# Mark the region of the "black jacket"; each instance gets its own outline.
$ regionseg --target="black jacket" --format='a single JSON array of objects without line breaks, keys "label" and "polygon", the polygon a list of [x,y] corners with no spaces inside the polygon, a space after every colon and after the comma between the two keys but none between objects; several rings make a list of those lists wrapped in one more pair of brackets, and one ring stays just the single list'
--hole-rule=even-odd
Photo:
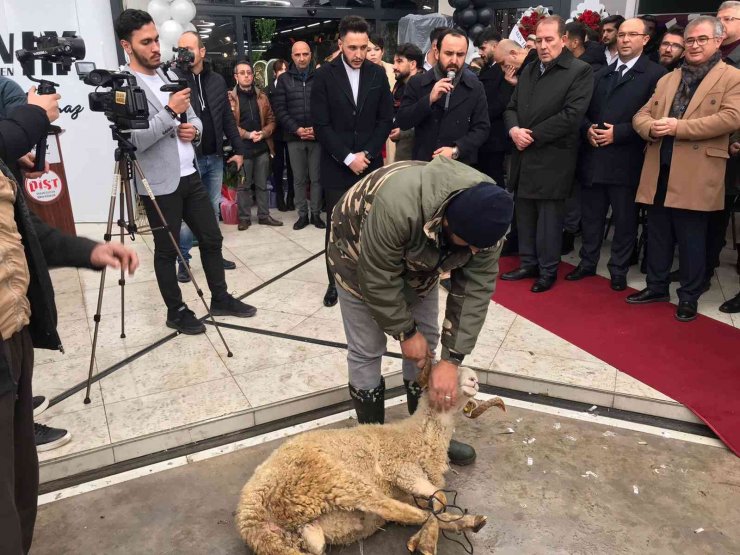
[{"label": "black jacket", "polygon": [[[322,188],[346,191],[361,178],[383,165],[381,151],[391,131],[393,120],[393,102],[389,84],[384,68],[366,60],[361,67],[358,100],[355,104],[349,79],[341,56],[337,56],[333,61],[323,65],[314,73],[310,102],[310,110],[313,120],[314,133],[322,148],[320,173]],[[367,151],[372,162],[364,173],[358,177],[343,163],[348,154]]]},{"label": "black jacket", "polygon": [[295,134],[298,128],[313,127],[313,121],[311,117],[310,102],[315,70],[310,65],[305,83],[295,65],[291,63],[290,68],[279,77],[274,94],[271,98],[272,107],[277,121],[283,132],[282,138],[286,141],[300,141],[301,139]]},{"label": "black jacket", "polygon": [[513,146],[503,119],[503,115],[510,100],[514,87],[505,80],[504,72],[500,64],[495,64],[484,68],[479,75],[479,79],[483,86],[487,100],[488,112],[490,124],[490,133],[488,138],[481,148],[479,152],[509,152]]},{"label": "black jacket", "polygon": [[[220,154],[224,135],[226,136],[235,154],[245,155],[245,153],[231,109],[228,97],[227,85],[223,77],[210,69],[210,64],[206,61],[203,71],[197,76],[190,72],[185,76],[191,89],[191,104],[197,116],[202,119],[203,111],[198,92],[202,88],[205,102],[210,114],[216,139],[217,153]],[[201,154],[200,146],[196,146],[197,152]]]},{"label": "black jacket", "polygon": [[534,141],[525,151],[513,150],[510,175],[510,184],[521,198],[544,200],[560,200],[569,198],[573,186],[580,142],[579,132],[582,121],[591,99],[593,84],[593,72],[588,64],[577,59],[566,48],[544,74],[540,76],[540,63],[535,61],[526,66],[520,77],[504,116],[507,130],[517,126],[531,130]]},{"label": "black jacket", "polygon": [[[14,208],[15,222],[23,244],[30,276],[30,281],[27,293],[31,310],[29,329],[35,348],[62,349],[61,341],[56,329],[57,317],[52,284],[48,269],[49,266],[70,266],[91,268],[90,255],[96,243],[88,239],[69,236],[47,225],[28,209],[22,192],[24,187],[19,186]],[[50,125],[44,110],[36,106],[21,106],[12,111],[8,119],[0,120],[0,170],[7,178],[16,180],[2,160],[15,160],[29,151],[47,131]],[[0,350],[0,394],[11,391],[14,387],[5,355]]]},{"label": "black jacket", "polygon": [[[665,68],[650,61],[647,56],[641,55],[632,68],[617,85],[619,60],[596,73],[594,77],[594,93],[581,129],[583,140],[578,176],[582,186],[590,186],[594,183],[620,185],[636,189],[639,184],[640,175],[643,163],[645,143],[632,127],[632,118],[648,101],[652,95],[658,81],[666,72]],[[614,125],[614,143],[604,147],[592,147],[588,142],[586,133],[591,125],[606,123]]]},{"label": "black jacket", "polygon": [[591,41],[589,41],[584,44],[585,50],[579,59],[591,65],[593,72],[595,73],[606,66],[605,47],[602,43]]},{"label": "black jacket", "polygon": [[486,95],[482,85],[471,71],[463,71],[459,81],[451,93],[448,110],[444,110],[446,95],[442,96],[438,101],[430,106],[430,94],[437,80],[433,69],[422,74],[412,77],[407,84],[399,111],[396,116],[396,124],[403,130],[415,128],[415,136],[413,160],[431,161],[433,152],[443,146],[457,146],[459,150],[459,161],[472,165],[477,161],[478,151],[488,137],[490,128]]}]

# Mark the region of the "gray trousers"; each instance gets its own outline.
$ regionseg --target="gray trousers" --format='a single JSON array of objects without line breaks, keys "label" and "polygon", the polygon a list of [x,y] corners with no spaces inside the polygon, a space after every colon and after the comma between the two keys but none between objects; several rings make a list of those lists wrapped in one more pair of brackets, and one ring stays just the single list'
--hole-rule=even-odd
[{"label": "gray trousers", "polygon": [[255,184],[258,209],[258,217],[263,218],[269,216],[269,194],[267,188],[267,180],[270,168],[270,157],[269,152],[265,152],[254,158],[245,158],[242,169],[242,175],[238,185],[237,192],[238,214],[239,220],[249,221],[251,218],[251,210],[253,203],[251,189],[251,183]]},{"label": "gray trousers", "polygon": [[522,268],[538,267],[541,277],[555,277],[561,257],[563,223],[565,212],[565,200],[538,200],[517,198],[516,211],[519,241],[519,254]]},{"label": "gray trousers", "polygon": [[[386,350],[387,337],[372,317],[366,304],[338,286],[338,296],[348,347],[348,359],[349,382],[353,387],[363,390],[371,390],[379,386],[381,377],[381,367],[382,357]],[[440,336],[438,313],[439,292],[436,286],[425,298],[410,308],[419,331],[426,339],[432,351],[436,349]],[[419,370],[414,361],[404,360],[402,364],[404,380],[414,381]]]},{"label": "gray trousers", "polygon": [[320,167],[321,145],[316,141],[289,141],[288,146],[289,157],[294,179],[294,203],[299,216],[308,216],[308,204],[306,194],[306,187],[310,178],[310,208],[311,216],[319,216],[322,190],[320,184]]}]

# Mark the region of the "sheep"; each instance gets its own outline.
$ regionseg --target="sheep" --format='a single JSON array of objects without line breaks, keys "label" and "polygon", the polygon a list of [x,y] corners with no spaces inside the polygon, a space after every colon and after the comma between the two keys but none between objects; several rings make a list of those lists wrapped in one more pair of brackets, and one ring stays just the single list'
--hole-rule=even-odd
[{"label": "sheep", "polygon": [[[406,525],[422,525],[421,529],[408,540],[407,549],[425,554],[435,554],[439,530],[478,532],[487,522],[483,515],[452,515],[444,511],[447,501],[442,490],[445,483],[444,474],[448,468],[447,450],[453,431],[455,416],[461,411],[470,418],[475,418],[493,405],[505,410],[504,402],[497,397],[483,403],[473,399],[479,388],[475,371],[461,367],[459,374],[458,401],[454,410],[441,413],[433,409],[424,394],[414,415],[396,423],[382,425],[370,424],[347,429],[312,431],[293,438],[274,451],[257,469],[242,489],[235,516],[236,527],[242,539],[258,555],[323,555],[328,544],[346,545],[368,537],[388,521]],[[432,364],[428,364],[418,382],[425,382]],[[427,500],[421,509],[415,498]],[[433,519],[429,508],[438,515]]]}]

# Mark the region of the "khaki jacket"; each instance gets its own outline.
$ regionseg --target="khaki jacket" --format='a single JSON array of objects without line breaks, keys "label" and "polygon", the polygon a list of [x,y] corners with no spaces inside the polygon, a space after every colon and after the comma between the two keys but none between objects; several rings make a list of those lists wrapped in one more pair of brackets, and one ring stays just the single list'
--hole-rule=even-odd
[{"label": "khaki jacket", "polygon": [[[271,157],[275,152],[274,143],[272,137],[276,128],[276,120],[268,98],[261,90],[254,88],[257,92],[257,103],[259,108],[262,130],[264,137],[267,142]],[[236,120],[238,130],[241,137],[245,139],[247,131],[239,127],[240,119],[240,110],[236,86],[228,94],[232,111]]]},{"label": "khaki jacket", "polygon": [[[678,122],[665,201],[665,207],[703,211],[713,211],[722,210],[724,206],[725,172],[728,157],[729,135],[740,128],[740,71],[720,61],[703,79],[691,100],[683,117]],[[668,115],[681,78],[681,70],[677,69],[661,78],[652,97],[633,118],[633,125],[638,134],[648,142],[636,202],[653,205],[660,169],[660,151],[662,140],[650,137],[650,128],[653,122]]]}]

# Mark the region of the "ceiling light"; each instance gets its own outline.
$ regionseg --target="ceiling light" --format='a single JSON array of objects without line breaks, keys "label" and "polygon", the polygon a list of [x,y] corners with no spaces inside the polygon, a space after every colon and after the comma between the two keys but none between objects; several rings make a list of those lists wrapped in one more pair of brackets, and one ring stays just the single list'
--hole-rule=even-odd
[{"label": "ceiling light", "polygon": [[226,36],[225,39],[226,42],[231,42],[231,38],[228,36]]}]

